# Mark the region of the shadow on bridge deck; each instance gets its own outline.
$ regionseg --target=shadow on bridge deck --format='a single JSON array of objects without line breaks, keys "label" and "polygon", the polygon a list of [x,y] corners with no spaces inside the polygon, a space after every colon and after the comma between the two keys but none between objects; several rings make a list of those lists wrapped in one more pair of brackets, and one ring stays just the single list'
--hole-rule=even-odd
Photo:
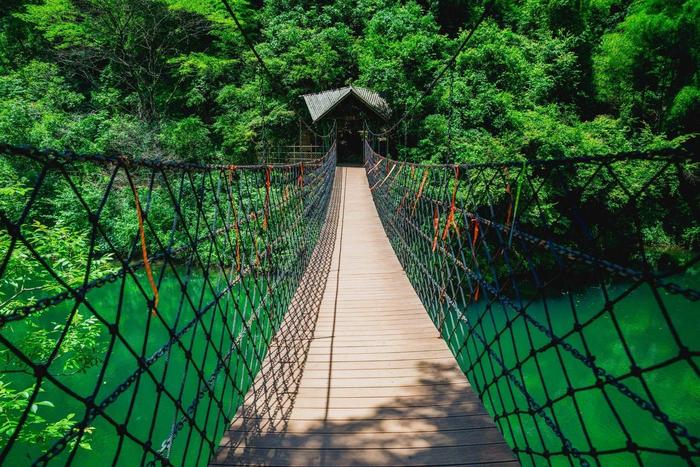
[{"label": "shadow on bridge deck", "polygon": [[432,324],[394,254],[378,218],[362,168],[339,168],[327,221],[310,266],[266,358],[266,363],[222,442],[211,465],[425,465],[516,464],[516,460]]}]

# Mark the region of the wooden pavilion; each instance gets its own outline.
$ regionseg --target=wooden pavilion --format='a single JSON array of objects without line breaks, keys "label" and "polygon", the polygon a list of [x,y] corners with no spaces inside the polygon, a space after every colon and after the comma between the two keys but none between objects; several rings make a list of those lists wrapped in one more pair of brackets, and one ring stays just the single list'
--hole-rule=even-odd
[{"label": "wooden pavilion", "polygon": [[390,108],[384,99],[374,91],[361,87],[351,85],[342,88],[304,95],[305,102],[313,123],[322,132],[336,124],[337,131],[338,157],[338,163],[355,164],[361,163],[363,122],[368,121],[373,128],[381,128],[389,118],[391,114]]}]

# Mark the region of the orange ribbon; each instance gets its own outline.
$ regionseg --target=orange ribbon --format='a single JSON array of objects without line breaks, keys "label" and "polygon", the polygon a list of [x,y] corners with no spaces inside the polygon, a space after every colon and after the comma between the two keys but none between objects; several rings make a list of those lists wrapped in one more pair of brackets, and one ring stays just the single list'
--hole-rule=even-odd
[{"label": "orange ribbon", "polygon": [[[391,175],[393,172],[397,164],[393,164],[391,169],[387,174],[384,179],[383,179],[370,188],[370,191],[372,191],[376,188],[381,187]],[[388,163],[387,166],[388,168]]]},{"label": "orange ribbon", "polygon": [[474,249],[479,235],[479,224],[477,219],[476,218],[471,221],[474,223],[474,230],[472,242],[472,249]]},{"label": "orange ribbon", "polygon": [[381,164],[383,160],[381,158],[374,167],[373,167],[367,172],[368,174],[372,172]]},{"label": "orange ribbon", "polygon": [[[405,166],[405,164],[401,164],[403,165],[400,165],[399,169],[393,179],[390,183],[389,185],[389,189],[391,189],[391,188],[398,178],[402,171]],[[393,172],[393,167],[392,170]]]},{"label": "orange ribbon", "polygon": [[[474,231],[472,241],[472,256],[476,262],[476,255],[475,248],[479,235],[479,221],[475,218],[471,220],[474,224]],[[480,286],[481,285],[477,284],[476,289],[474,293],[474,302],[478,302],[479,298]]]},{"label": "orange ribbon", "polygon": [[[257,235],[253,235],[253,245],[255,253],[256,259],[255,265],[256,267],[260,266],[261,262],[260,253],[259,255],[258,246],[258,241]],[[253,222],[257,222],[257,216],[255,211],[251,211],[250,216],[251,221]]]},{"label": "orange ribbon", "polygon": [[455,221],[455,212],[456,208],[455,203],[456,199],[456,195],[459,183],[459,166],[454,166],[455,174],[455,180],[452,195],[450,209],[446,221],[442,237],[443,242],[447,237],[449,232],[449,228],[452,227],[454,228],[456,234],[459,235],[459,230]]},{"label": "orange ribbon", "polygon": [[432,249],[433,253],[436,249],[439,235],[439,212],[437,206],[434,206],[433,221],[434,232],[435,232],[433,241],[432,245]]},{"label": "orange ribbon", "polygon": [[416,196],[412,210],[412,215],[414,214],[418,203],[422,195],[423,190],[428,176],[428,171],[426,170],[425,169],[424,174],[422,180],[419,186],[418,192]]},{"label": "orange ribbon", "polygon": [[408,190],[403,196],[396,210],[397,213],[402,209],[404,202],[407,197],[408,193]]},{"label": "orange ribbon", "polygon": [[[508,205],[505,223],[506,228],[510,224],[512,213],[512,204],[513,202],[510,184],[510,181],[506,181],[505,193],[507,194],[510,199]],[[509,176],[509,172],[507,166],[504,170],[504,174],[506,178]]]},{"label": "orange ribbon", "polygon": [[254,250],[255,250],[256,260],[255,266],[258,267],[259,267],[261,263],[261,258],[258,249],[257,236],[253,236]]},{"label": "orange ribbon", "polygon": [[141,246],[142,256],[147,277],[149,283],[154,295],[152,314],[155,315],[159,300],[159,292],[154,279],[148,256],[145,234],[143,215],[139,199],[138,193],[130,177],[129,179],[128,177],[130,186],[134,195],[137,215],[140,240]]}]

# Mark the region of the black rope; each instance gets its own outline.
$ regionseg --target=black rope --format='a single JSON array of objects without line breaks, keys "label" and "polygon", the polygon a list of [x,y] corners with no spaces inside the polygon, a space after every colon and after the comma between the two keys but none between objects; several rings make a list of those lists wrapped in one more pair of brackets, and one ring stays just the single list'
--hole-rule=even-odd
[{"label": "black rope", "polygon": [[[646,241],[641,232],[649,223],[649,212],[668,219],[663,210],[669,209],[691,228],[698,225],[700,192],[697,188],[698,155],[683,149],[554,160],[463,165],[412,164],[383,158],[365,141],[365,165],[379,215],[400,261],[426,309],[511,447],[523,463],[567,463],[604,465],[626,452],[628,461],[641,465],[651,462],[679,462],[693,466],[700,457],[700,440],[696,426],[671,414],[662,398],[679,390],[674,380],[658,380],[664,369],[682,367],[690,379],[700,376],[696,362],[700,349],[681,332],[681,316],[668,307],[667,301],[689,308],[700,299],[700,290],[676,281],[700,261],[700,257],[694,249],[669,272],[660,270],[646,253]],[[625,314],[634,295],[649,290],[652,310],[650,329],[664,329],[674,346],[667,354],[652,356],[640,351],[639,340],[631,340],[628,329],[637,325]],[[590,339],[603,332],[620,350],[617,359],[628,363],[621,371]],[[600,437],[600,422],[589,417],[591,396],[611,414],[604,444]],[[580,305],[576,296],[591,287],[598,288],[603,299],[601,304]],[[632,167],[646,176],[632,188],[621,175]],[[633,415],[659,436],[641,438]],[[570,311],[553,309],[556,303],[568,303]],[[615,195],[620,205],[614,208],[605,205]]]},{"label": "black rope", "polygon": [[274,76],[270,71],[266,64],[255,48],[254,44],[245,31],[234,11],[227,0],[221,0],[225,8],[233,20],[236,26],[248,47],[254,55],[259,64],[267,76],[272,86],[278,85],[278,83]]},{"label": "black rope", "polygon": [[448,145],[445,163],[448,164],[452,163],[454,159],[453,144],[453,121],[454,95],[453,97],[454,89],[454,67],[450,68],[449,88],[448,107],[449,105],[448,116],[448,126],[447,145]]},{"label": "black rope", "polygon": [[[335,170],[335,144],[324,157],[304,163],[242,166],[128,159],[105,155],[91,155],[0,145],[0,159],[16,175],[22,187],[14,202],[19,212],[0,209],[0,347],[3,386],[27,395],[10,415],[15,425],[1,433],[0,464],[26,464],[28,454],[36,466],[53,461],[79,464],[91,453],[82,447],[107,438],[114,451],[95,453],[101,459],[112,458],[112,463],[201,464],[214,454],[222,432],[226,430],[249,390],[259,384],[280,395],[275,380],[254,381],[309,264],[326,217]],[[56,258],[43,237],[64,232],[84,250],[79,257]],[[97,350],[87,354],[65,347],[70,337],[88,319]],[[71,224],[64,228],[56,216],[55,198],[72,198]],[[66,358],[82,357],[78,376],[61,370]],[[52,337],[38,354],[32,340],[37,333]],[[58,430],[34,436],[70,413]],[[77,380],[88,386],[77,390]]]}]

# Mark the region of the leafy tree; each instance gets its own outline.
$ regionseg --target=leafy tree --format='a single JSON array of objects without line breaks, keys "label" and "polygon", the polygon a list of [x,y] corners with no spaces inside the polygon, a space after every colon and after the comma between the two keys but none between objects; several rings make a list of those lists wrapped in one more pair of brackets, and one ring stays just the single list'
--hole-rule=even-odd
[{"label": "leafy tree", "polygon": [[51,63],[31,61],[26,66],[0,77],[0,132],[6,142],[17,144],[32,144],[42,147],[60,147],[67,130],[75,121],[74,112],[83,100],[83,96],[70,89],[64,77],[60,75],[58,67]]},{"label": "leafy tree", "polygon": [[213,148],[211,143],[209,130],[199,117],[188,117],[180,120],[167,123],[162,130],[160,135],[165,150],[170,154],[174,155],[179,159],[189,161],[208,161],[212,159],[213,153]]},{"label": "leafy tree", "polygon": [[418,97],[431,81],[445,58],[447,43],[446,39],[438,33],[438,25],[432,15],[428,14],[417,4],[411,1],[404,4],[392,4],[378,11],[369,21],[363,38],[358,44],[358,62],[360,73],[359,82],[383,94],[394,108],[405,108]]},{"label": "leafy tree", "polygon": [[601,99],[610,104],[625,118],[635,122],[639,125],[646,123],[656,130],[693,131],[698,128],[694,111],[698,105],[697,87],[699,83],[698,67],[700,63],[700,3],[694,0],[646,0],[633,3],[630,7],[630,12],[613,31],[603,36],[598,53],[594,56],[595,70],[594,79]]}]

